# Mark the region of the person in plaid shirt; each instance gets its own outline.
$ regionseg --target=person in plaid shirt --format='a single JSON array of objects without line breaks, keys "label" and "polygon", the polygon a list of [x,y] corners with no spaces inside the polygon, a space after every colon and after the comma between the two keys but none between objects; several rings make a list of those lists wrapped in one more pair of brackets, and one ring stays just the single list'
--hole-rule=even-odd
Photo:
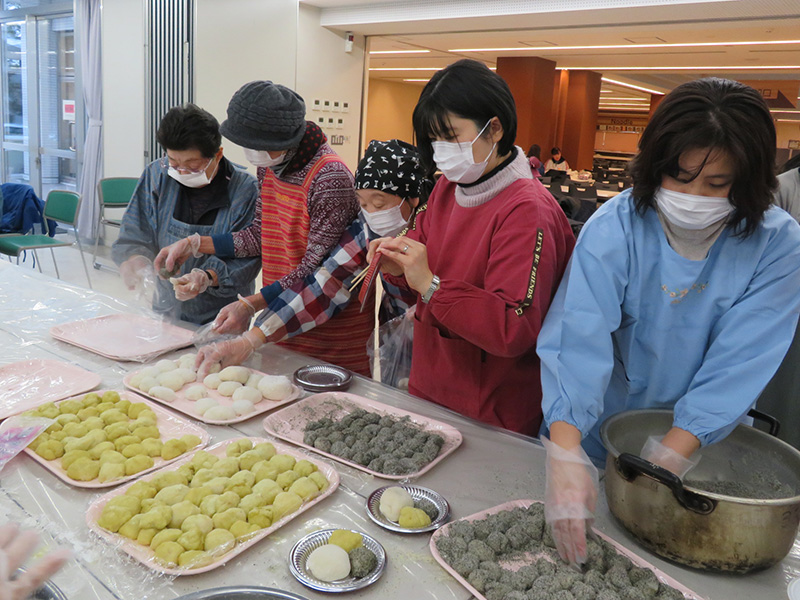
[{"label": "person in plaid shirt", "polygon": [[[311,330],[327,322],[345,309],[358,293],[357,289],[349,291],[355,276],[368,266],[366,256],[370,239],[381,236],[404,234],[414,227],[416,215],[424,211],[426,197],[431,185],[421,168],[415,147],[398,140],[385,142],[372,141],[357,169],[355,185],[362,210],[360,215],[345,230],[338,243],[315,271],[282,291],[258,316],[254,326],[237,338],[208,345],[200,349],[197,360],[200,377],[216,362],[223,365],[240,364],[252,355],[254,351],[266,342],[278,342]],[[215,322],[215,329],[221,333],[245,330],[255,312],[245,298],[223,309]],[[415,296],[399,289],[387,290],[390,301],[383,304],[386,318],[401,314],[416,301]],[[366,355],[366,338],[363,344]]]}]

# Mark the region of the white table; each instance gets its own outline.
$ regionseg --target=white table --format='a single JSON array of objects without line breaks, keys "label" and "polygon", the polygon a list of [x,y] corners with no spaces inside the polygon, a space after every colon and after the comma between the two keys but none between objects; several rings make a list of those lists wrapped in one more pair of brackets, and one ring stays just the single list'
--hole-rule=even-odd
[{"label": "white table", "polygon": [[[84,521],[85,508],[98,494],[63,484],[25,455],[14,459],[0,474],[0,515],[27,525],[36,523],[52,536],[75,547],[78,558],[53,579],[74,600],[135,600],[168,599],[200,589],[241,584],[280,587],[314,600],[331,597],[302,587],[289,573],[286,557],[298,538],[318,528],[336,526],[359,528],[377,538],[387,550],[388,566],[381,580],[364,590],[349,594],[347,598],[467,600],[471,595],[435,563],[428,550],[429,535],[406,536],[387,532],[370,522],[364,512],[365,499],[371,491],[387,483],[335,462],[342,479],[338,492],[224,566],[209,573],[172,579],[157,575],[87,533]],[[349,391],[452,424],[465,436],[461,448],[415,482],[440,492],[451,502],[453,519],[517,498],[544,499],[544,451],[536,440],[481,425],[442,408],[358,376]],[[0,365],[28,358],[60,358],[101,374],[104,388],[122,389],[122,376],[142,365],[131,363],[116,363],[48,337],[50,325],[121,310],[123,304],[101,294],[73,287],[27,269],[0,262]],[[785,599],[787,580],[800,575],[800,543],[779,566],[744,577],[703,573],[662,561],[642,548],[611,518],[602,493],[597,511],[596,527],[710,600]],[[272,373],[289,373],[314,360],[270,345],[247,365]],[[260,417],[234,426],[207,426],[212,443],[242,435],[265,436]]]}]

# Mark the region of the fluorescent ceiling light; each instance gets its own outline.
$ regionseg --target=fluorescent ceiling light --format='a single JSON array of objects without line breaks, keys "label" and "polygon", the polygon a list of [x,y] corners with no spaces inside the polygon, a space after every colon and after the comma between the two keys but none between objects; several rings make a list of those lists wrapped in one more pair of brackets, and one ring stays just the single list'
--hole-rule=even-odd
[{"label": "fluorescent ceiling light", "polygon": [[628,88],[642,91],[647,92],[653,94],[664,95],[665,93],[660,91],[643,87],[613,79],[602,77],[601,80],[611,84],[617,85]]},{"label": "fluorescent ceiling light", "polygon": [[428,82],[429,80],[430,79],[418,78],[411,78],[407,79],[403,79],[403,81],[408,82]]},{"label": "fluorescent ceiling light", "polygon": [[775,113],[800,113],[800,109],[770,109],[770,112]]},{"label": "fluorescent ceiling light", "polygon": [[643,105],[640,103],[614,103],[616,102],[606,103],[601,101],[600,106],[625,106],[638,107],[643,108]]},{"label": "fluorescent ceiling light", "polygon": [[800,119],[776,119],[776,121],[781,122],[791,122],[800,124]]},{"label": "fluorescent ceiling light", "polygon": [[413,54],[430,53],[430,50],[386,50],[382,51],[370,51],[369,54],[372,55],[401,54]]},{"label": "fluorescent ceiling light", "polygon": [[614,66],[571,66],[567,68],[571,70],[615,71],[658,71],[677,70],[684,71],[693,70],[708,71],[733,70],[800,70],[800,65],[769,65],[755,66],[718,65],[714,66]]},{"label": "fluorescent ceiling light", "polygon": [[649,108],[635,108],[613,107],[609,107],[599,106],[599,110],[611,111],[624,112],[649,112]]},{"label": "fluorescent ceiling light", "polygon": [[650,102],[650,98],[627,97],[603,97],[600,101],[615,100],[629,101],[646,102]]},{"label": "fluorescent ceiling light", "polygon": [[544,51],[587,50],[630,49],[665,48],[710,47],[739,46],[768,45],[787,45],[800,44],[800,40],[768,40],[764,41],[742,41],[720,42],[698,42],[676,43],[648,44],[589,45],[577,46],[543,46],[533,47],[529,46],[519,47],[466,48],[454,49],[449,49],[448,52],[491,52],[522,51],[533,51],[540,52]]},{"label": "fluorescent ceiling light", "polygon": [[440,70],[445,67],[391,67],[375,68],[371,67],[368,71],[436,71]]}]

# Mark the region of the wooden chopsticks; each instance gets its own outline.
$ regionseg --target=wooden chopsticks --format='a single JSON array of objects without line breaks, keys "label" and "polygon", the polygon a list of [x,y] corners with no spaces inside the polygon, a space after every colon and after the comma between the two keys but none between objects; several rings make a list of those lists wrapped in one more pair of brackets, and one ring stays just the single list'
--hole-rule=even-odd
[{"label": "wooden chopsticks", "polygon": [[367,266],[356,276],[348,289],[349,292],[352,292],[363,280],[367,275],[369,270],[369,266]]}]

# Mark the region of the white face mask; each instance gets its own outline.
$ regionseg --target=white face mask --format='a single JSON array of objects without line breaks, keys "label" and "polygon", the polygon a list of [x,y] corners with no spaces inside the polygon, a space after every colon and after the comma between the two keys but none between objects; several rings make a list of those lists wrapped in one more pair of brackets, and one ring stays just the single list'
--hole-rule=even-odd
[{"label": "white face mask", "polygon": [[268,151],[256,150],[245,148],[244,150],[245,158],[252,164],[257,167],[273,167],[279,165],[285,159],[286,155],[285,151],[276,158],[271,157]]},{"label": "white face mask", "polygon": [[688,194],[670,190],[660,187],[655,194],[655,198],[658,208],[670,222],[679,227],[692,230],[698,230],[703,229],[729,216],[734,210],[727,197],[713,197]]},{"label": "white face mask", "polygon": [[168,175],[182,185],[191,188],[198,188],[203,187],[209,184],[216,173],[218,166],[218,164],[210,178],[205,174],[208,167],[214,159],[212,158],[200,172],[194,173],[181,173],[173,167],[169,166],[168,171]]},{"label": "white face mask", "polygon": [[383,237],[393,236],[400,232],[408,223],[408,219],[404,218],[402,214],[401,209],[403,202],[391,208],[372,212],[368,212],[362,208],[361,212],[369,228],[375,233]]},{"label": "white face mask", "polygon": [[434,161],[438,168],[449,181],[458,183],[467,184],[473,183],[481,177],[495,148],[496,142],[486,157],[481,163],[475,163],[473,155],[473,145],[482,134],[491,121],[490,119],[470,144],[466,145],[457,142],[435,141],[431,143],[434,153]]}]

